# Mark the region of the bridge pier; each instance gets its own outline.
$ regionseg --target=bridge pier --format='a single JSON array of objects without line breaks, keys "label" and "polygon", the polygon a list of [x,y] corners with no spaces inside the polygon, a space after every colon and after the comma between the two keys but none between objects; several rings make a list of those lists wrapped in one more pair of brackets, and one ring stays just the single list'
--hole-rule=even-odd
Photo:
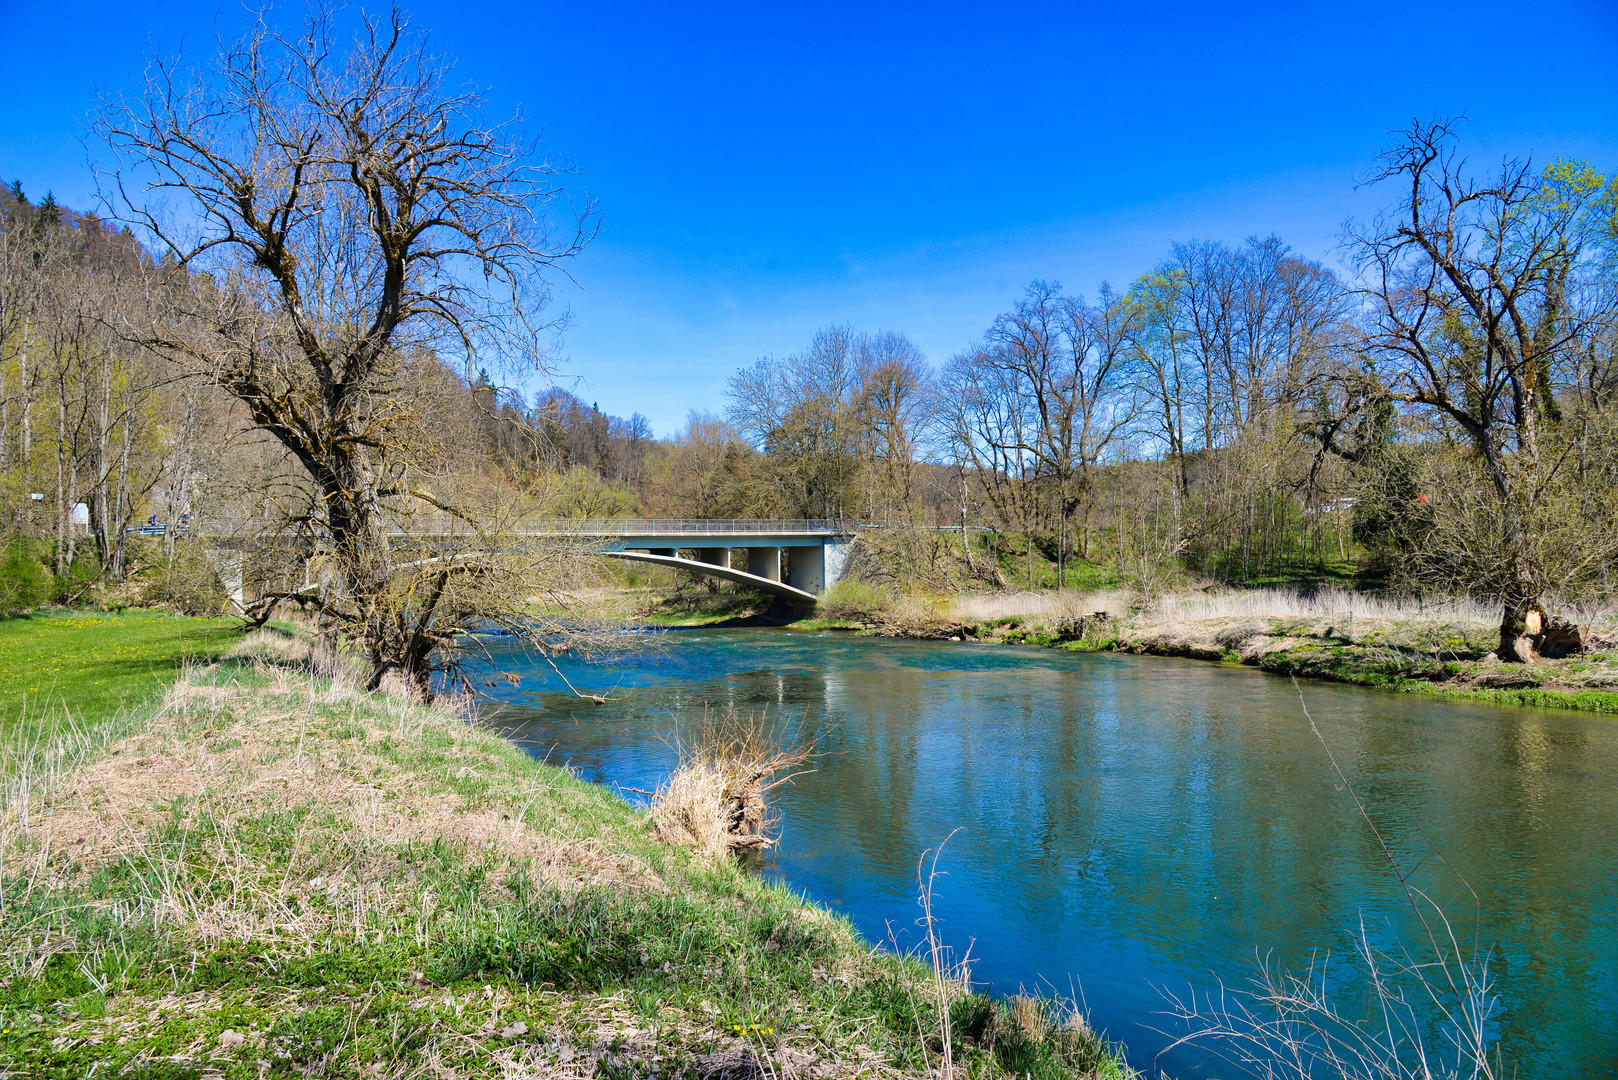
[{"label": "bridge pier", "polygon": [[244,566],[244,556],[242,550],[215,547],[205,548],[204,555],[211,568],[219,578],[228,598],[238,611],[245,611]]},{"label": "bridge pier", "polygon": [[774,581],[781,581],[781,547],[749,547],[745,549],[747,556],[747,573]]},{"label": "bridge pier", "polygon": [[730,551],[729,547],[707,547],[692,549],[697,561],[707,564],[728,567]]},{"label": "bridge pier", "polygon": [[825,589],[825,568],[824,547],[820,545],[791,547],[788,554],[788,584],[796,588],[818,596]]}]

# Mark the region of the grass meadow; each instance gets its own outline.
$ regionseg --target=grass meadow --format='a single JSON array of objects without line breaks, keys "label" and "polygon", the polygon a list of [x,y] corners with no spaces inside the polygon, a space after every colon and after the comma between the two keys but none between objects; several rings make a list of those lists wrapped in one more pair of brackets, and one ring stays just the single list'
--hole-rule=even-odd
[{"label": "grass meadow", "polygon": [[177,679],[186,662],[215,658],[240,637],[232,620],[192,618],[154,611],[100,612],[56,609],[0,620],[0,732],[7,732],[24,722],[62,724],[70,717],[77,726],[96,725],[123,711],[152,703]]}]

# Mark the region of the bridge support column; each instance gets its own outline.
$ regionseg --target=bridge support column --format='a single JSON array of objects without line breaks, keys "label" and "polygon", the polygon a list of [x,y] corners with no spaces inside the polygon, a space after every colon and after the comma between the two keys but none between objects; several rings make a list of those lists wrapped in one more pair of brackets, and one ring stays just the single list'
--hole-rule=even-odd
[{"label": "bridge support column", "polygon": [[781,581],[781,549],[777,547],[750,547],[746,549],[747,555],[747,573],[775,581]]},{"label": "bridge support column", "polygon": [[825,590],[825,561],[824,548],[820,545],[791,547],[789,554],[789,585],[818,596]]},{"label": "bridge support column", "polygon": [[708,564],[729,567],[729,547],[712,547],[710,548],[699,548],[693,549],[694,554],[697,561]]}]

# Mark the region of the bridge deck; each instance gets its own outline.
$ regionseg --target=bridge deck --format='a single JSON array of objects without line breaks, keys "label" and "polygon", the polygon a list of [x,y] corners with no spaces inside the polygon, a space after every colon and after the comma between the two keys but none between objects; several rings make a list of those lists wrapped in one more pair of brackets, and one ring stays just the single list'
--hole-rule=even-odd
[{"label": "bridge deck", "polygon": [[[618,519],[581,518],[575,519],[531,519],[510,530],[517,535],[660,539],[679,538],[716,540],[722,538],[749,539],[795,538],[800,540],[855,536],[859,528],[854,522],[823,519]],[[208,537],[241,538],[275,535],[283,531],[279,523],[210,521],[188,523],[182,530]],[[388,530],[389,535],[423,538],[473,536],[477,533],[456,520],[418,522]],[[135,530],[148,535],[163,535],[166,525],[147,525]]]},{"label": "bridge deck", "polygon": [[544,519],[524,523],[518,531],[531,534],[596,535],[624,536],[639,535],[680,535],[703,536],[726,535],[772,535],[837,536],[853,535],[858,529],[853,522],[829,519]]}]

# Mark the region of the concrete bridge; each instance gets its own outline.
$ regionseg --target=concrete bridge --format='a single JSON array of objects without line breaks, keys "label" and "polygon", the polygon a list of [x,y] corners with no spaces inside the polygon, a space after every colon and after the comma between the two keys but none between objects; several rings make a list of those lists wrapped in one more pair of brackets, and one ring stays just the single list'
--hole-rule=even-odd
[{"label": "concrete bridge", "polygon": [[670,566],[729,581],[799,601],[812,602],[839,581],[855,529],[852,523],[817,519],[747,519],[725,520],[671,519],[560,519],[530,523],[519,531],[529,535],[575,536],[595,542],[603,555],[624,560]]},{"label": "concrete bridge", "polygon": [[[800,602],[812,603],[838,582],[856,529],[851,522],[813,519],[542,519],[529,521],[515,531],[518,536],[578,538],[606,557],[673,567],[740,584]],[[243,601],[243,538],[264,535],[250,527],[228,527],[215,523],[194,530],[210,538],[207,555],[237,605]],[[442,531],[430,527],[394,533],[401,542],[454,538],[463,534],[451,527]]]}]

